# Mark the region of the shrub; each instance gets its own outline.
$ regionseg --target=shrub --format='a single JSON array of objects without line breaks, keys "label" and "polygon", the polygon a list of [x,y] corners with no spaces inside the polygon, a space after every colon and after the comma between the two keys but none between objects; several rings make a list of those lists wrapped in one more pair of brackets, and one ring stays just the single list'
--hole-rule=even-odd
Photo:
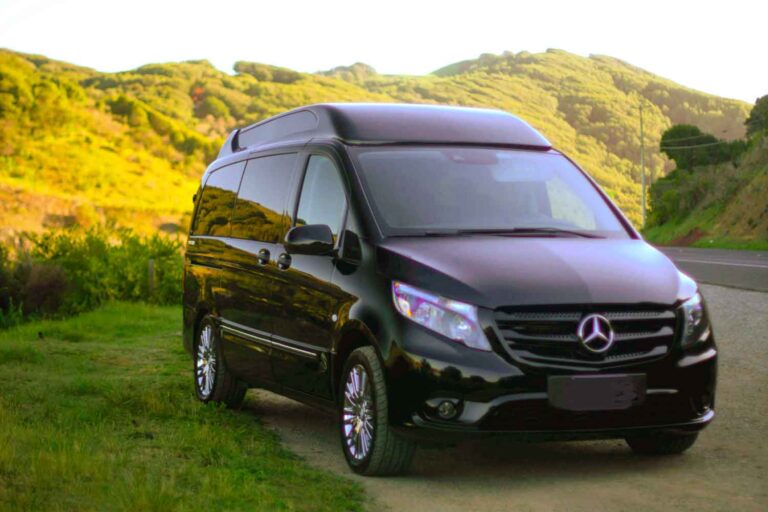
[{"label": "shrub", "polygon": [[54,315],[61,310],[66,298],[68,287],[68,281],[64,271],[60,266],[47,262],[38,262],[29,260],[20,264],[17,268],[17,281],[20,286],[18,294],[20,298],[19,306],[25,315],[38,314],[45,316]]},{"label": "shrub", "polygon": [[[112,230],[101,227],[83,231],[67,230],[27,236],[25,240],[27,248],[13,261],[9,258],[7,249],[0,247],[0,327],[17,323],[20,315],[49,317],[71,315],[92,309],[110,300],[142,301],[164,304],[179,304],[181,296],[182,266],[181,241],[161,235],[140,236],[126,229]],[[153,276],[149,275],[151,259]]]},{"label": "shrub", "polygon": [[198,108],[198,116],[203,117],[210,115],[214,117],[218,117],[225,118],[230,116],[230,110],[224,102],[213,96],[206,96],[202,101]]},{"label": "shrub", "polygon": [[11,262],[8,249],[1,245],[0,246],[0,312],[8,310],[13,297],[12,296],[12,292],[15,288],[13,277],[12,262]]},{"label": "shrub", "polygon": [[757,99],[755,104],[751,111],[749,116],[745,123],[747,127],[747,135],[751,136],[768,130],[768,94]]},{"label": "shrub", "polygon": [[285,68],[256,63],[241,61],[235,63],[234,68],[237,73],[250,75],[262,82],[272,82],[284,84],[290,84],[298,81],[301,77],[301,73]]}]

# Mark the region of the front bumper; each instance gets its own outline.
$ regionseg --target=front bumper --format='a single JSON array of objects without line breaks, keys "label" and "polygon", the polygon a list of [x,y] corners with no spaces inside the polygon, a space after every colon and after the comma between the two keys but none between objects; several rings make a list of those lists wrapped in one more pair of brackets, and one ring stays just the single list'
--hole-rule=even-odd
[{"label": "front bumper", "polygon": [[[460,344],[440,339],[417,325],[405,326],[403,347],[391,351],[386,364],[391,426],[401,435],[431,440],[489,434],[512,434],[522,437],[550,439],[604,438],[623,437],[646,430],[696,431],[702,429],[713,419],[717,366],[717,351],[712,338],[696,352],[672,351],[661,358],[652,361],[618,364],[610,367],[583,369],[525,365],[497,352],[485,352],[469,349]],[[625,409],[606,411],[573,411],[556,408],[549,403],[548,377],[555,375],[599,375],[642,373],[646,379],[646,395],[644,401]],[[453,401],[459,409],[455,418],[442,420],[434,407],[444,398]]]}]

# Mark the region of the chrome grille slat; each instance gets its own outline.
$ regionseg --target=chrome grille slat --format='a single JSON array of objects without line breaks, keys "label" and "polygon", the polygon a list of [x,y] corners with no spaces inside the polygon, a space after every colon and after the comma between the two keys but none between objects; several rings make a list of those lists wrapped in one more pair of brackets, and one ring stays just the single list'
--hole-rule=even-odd
[{"label": "chrome grille slat", "polygon": [[509,313],[502,311],[496,311],[497,321],[534,320],[563,321],[569,321],[578,322],[581,317],[581,312],[565,312],[561,313],[553,312],[517,312]]},{"label": "chrome grille slat", "polygon": [[578,338],[575,334],[571,335],[565,335],[549,334],[545,336],[536,336],[528,335],[511,330],[510,331],[510,335],[504,338],[510,340],[520,343],[530,342],[537,343],[578,343]]},{"label": "chrome grille slat", "polygon": [[[518,311],[513,308],[501,308],[493,313],[497,327],[502,335],[504,348],[515,357],[538,361],[595,366],[615,364],[664,356],[670,349],[675,339],[676,313],[671,309],[643,309],[637,306],[607,305],[603,307],[593,306],[578,312],[572,307],[559,309],[551,307],[534,310],[529,307]],[[590,313],[598,313],[609,320],[615,334],[613,346],[604,354],[589,353],[582,348],[576,333],[580,320]]]},{"label": "chrome grille slat", "polygon": [[674,336],[674,330],[670,327],[664,327],[656,331],[629,332],[621,333],[616,333],[615,338],[616,342],[631,339],[647,339]]},{"label": "chrome grille slat", "polygon": [[602,313],[605,317],[612,321],[656,319],[659,320],[667,320],[674,319],[675,315],[674,311],[669,310],[667,311],[645,311],[623,312],[610,312]]},{"label": "chrome grille slat", "polygon": [[534,353],[526,351],[521,351],[517,354],[524,358],[530,360],[552,362],[564,364],[572,364],[576,363],[581,366],[599,366],[616,362],[640,360],[648,358],[653,358],[665,355],[669,350],[663,346],[659,346],[648,352],[635,352],[627,354],[608,356],[600,360],[576,360],[572,358],[562,357],[556,357],[540,356]]}]

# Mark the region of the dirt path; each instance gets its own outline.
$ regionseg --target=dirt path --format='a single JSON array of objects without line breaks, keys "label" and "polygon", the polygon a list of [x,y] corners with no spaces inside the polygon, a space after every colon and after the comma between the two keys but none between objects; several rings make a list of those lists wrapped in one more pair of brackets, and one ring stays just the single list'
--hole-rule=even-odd
[{"label": "dirt path", "polygon": [[351,474],[343,459],[333,419],[303,405],[266,392],[256,391],[249,399],[249,406],[269,425],[278,431],[287,445],[310,463],[361,482],[371,499],[369,510],[416,511],[580,511],[627,510],[768,511],[768,294],[705,285],[704,289],[721,353],[717,408],[718,416],[689,454],[663,459],[634,457],[622,441],[539,444],[520,444],[498,439],[468,442],[455,448],[418,451],[412,471],[406,476],[395,478],[361,478]]}]

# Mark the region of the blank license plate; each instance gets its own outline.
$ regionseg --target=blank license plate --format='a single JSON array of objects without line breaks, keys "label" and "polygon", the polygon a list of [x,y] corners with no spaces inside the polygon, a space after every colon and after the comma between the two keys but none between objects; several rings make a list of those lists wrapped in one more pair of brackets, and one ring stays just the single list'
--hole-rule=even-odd
[{"label": "blank license plate", "polygon": [[597,411],[626,409],[640,404],[645,400],[646,384],[646,377],[644,373],[613,375],[578,376],[552,376],[548,378],[548,391],[549,401],[552,406],[561,409],[575,411]]}]

